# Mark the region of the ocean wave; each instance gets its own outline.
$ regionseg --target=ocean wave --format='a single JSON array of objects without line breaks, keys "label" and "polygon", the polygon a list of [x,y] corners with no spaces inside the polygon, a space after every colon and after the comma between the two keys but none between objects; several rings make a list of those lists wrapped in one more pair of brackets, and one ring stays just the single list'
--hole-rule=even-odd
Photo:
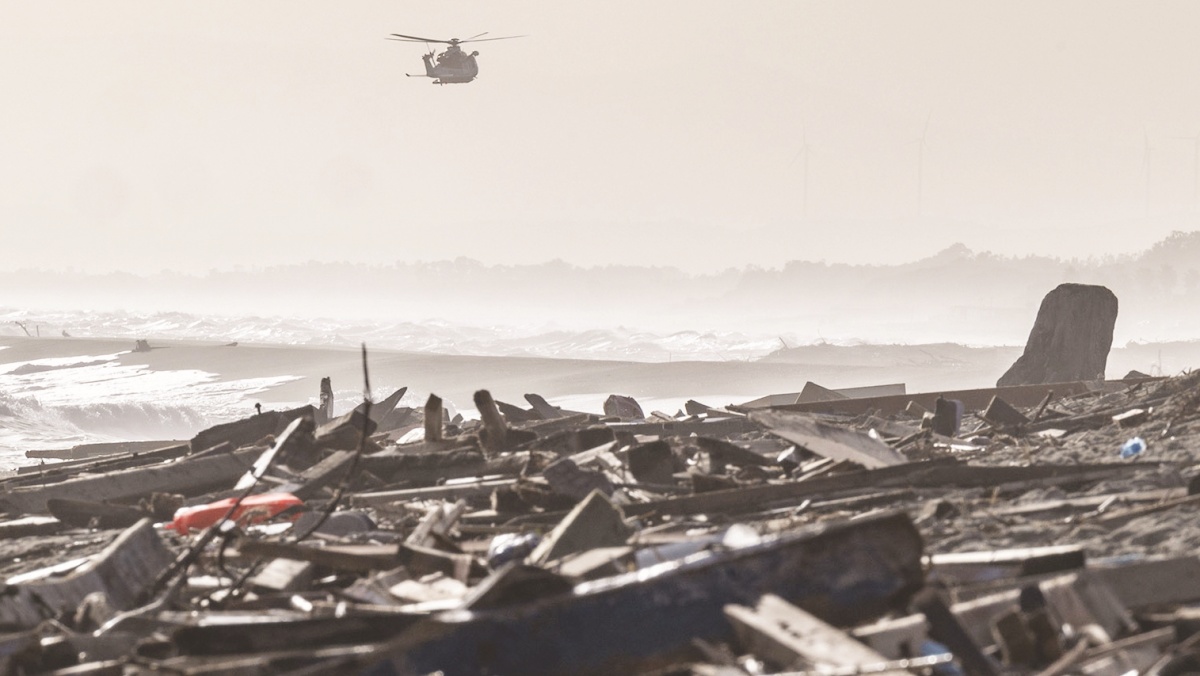
[{"label": "ocean wave", "polygon": [[[13,322],[18,321],[45,336],[112,338],[139,339],[201,340],[222,343],[246,343],[309,346],[352,347],[364,343],[376,348],[435,354],[490,356],[518,356],[651,362],[682,361],[744,361],[761,357],[779,346],[780,337],[731,331],[685,331],[662,333],[621,326],[598,329],[568,329],[549,323],[538,324],[474,326],[440,320],[401,322],[358,321],[343,319],[290,317],[197,315],[180,312],[156,312],[152,313],[60,311],[36,313],[28,310],[0,309],[0,333],[22,335]],[[790,334],[782,337],[793,345],[800,341]]]},{"label": "ocean wave", "polygon": [[32,396],[18,397],[0,393],[0,448],[10,444],[20,444],[20,448],[7,448],[2,450],[20,450],[51,447],[68,442],[80,443],[110,441],[166,439],[188,437],[211,423],[209,415],[190,406],[146,401],[133,402],[49,405]]},{"label": "ocean wave", "polygon": [[16,361],[0,365],[0,467],[22,464],[24,450],[68,448],[81,443],[120,441],[186,439],[208,426],[244,417],[251,408],[251,396],[295,378],[291,376],[222,380],[215,374],[193,369],[155,370],[143,365],[122,365],[118,359],[122,353]]}]

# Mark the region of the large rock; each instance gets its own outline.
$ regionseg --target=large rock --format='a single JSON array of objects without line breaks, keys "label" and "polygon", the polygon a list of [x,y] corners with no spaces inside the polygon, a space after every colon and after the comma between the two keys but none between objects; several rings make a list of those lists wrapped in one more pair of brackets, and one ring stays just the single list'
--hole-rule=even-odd
[{"label": "large rock", "polygon": [[1103,379],[1108,355],[1112,344],[1114,327],[1118,311],[1118,300],[1110,290],[1102,286],[1075,284],[1062,284],[1046,295],[1041,304],[1023,354],[997,382],[998,386],[1026,385]]}]

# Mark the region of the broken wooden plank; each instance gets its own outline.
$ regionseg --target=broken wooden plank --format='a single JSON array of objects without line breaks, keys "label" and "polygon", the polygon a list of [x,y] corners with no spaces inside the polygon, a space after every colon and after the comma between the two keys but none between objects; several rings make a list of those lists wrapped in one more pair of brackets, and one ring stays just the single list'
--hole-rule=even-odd
[{"label": "broken wooden plank", "polygon": [[603,404],[604,415],[608,417],[613,417],[624,420],[642,420],[646,418],[642,408],[635,398],[630,396],[613,394],[606,399]]},{"label": "broken wooden plank", "polygon": [[[265,623],[259,615],[246,615],[240,621],[235,617],[215,617],[206,623],[204,616],[191,621],[194,625],[181,627],[170,632],[171,642],[180,655],[202,656],[250,654],[252,662],[244,666],[251,673],[262,673],[263,653],[302,646],[304,654],[311,655],[315,646],[346,644],[370,644],[386,640],[397,635],[420,620],[423,616],[394,612],[366,612],[358,614],[349,613],[335,617],[301,618],[288,617]],[[294,664],[279,668],[275,673],[294,672]],[[340,673],[336,671],[319,671],[315,673]]]},{"label": "broken wooden plank", "polygon": [[283,411],[267,411],[236,421],[220,424],[201,431],[191,439],[190,444],[193,453],[205,450],[224,442],[228,442],[235,448],[254,444],[267,436],[279,433],[295,418],[306,416],[315,417],[315,412],[312,406],[304,406],[299,408]]},{"label": "broken wooden plank", "polygon": [[791,393],[773,394],[743,403],[735,408],[740,409],[767,408],[784,405],[810,403],[848,399],[869,398],[906,394],[906,384],[898,383],[862,387],[830,389],[808,381],[799,393]]},{"label": "broken wooden plank", "polygon": [[1187,604],[1200,601],[1200,559],[1194,556],[1185,556],[1177,558],[1155,559],[1129,562],[1118,566],[1101,566],[1090,569],[1093,575],[1104,582],[1113,592],[1125,607],[1133,611],[1159,606]]},{"label": "broken wooden plank", "polygon": [[[734,626],[740,644],[747,652],[771,662],[782,668],[797,666],[830,667],[858,667],[863,665],[887,661],[886,657],[809,613],[772,594],[762,596],[754,608],[733,604],[725,607],[724,613]],[[899,676],[907,671],[881,671],[883,676]]]},{"label": "broken wooden plank", "polygon": [[[623,507],[627,517],[636,517],[650,514],[677,515],[720,512],[733,513],[752,510],[763,504],[804,499],[819,495],[824,496],[840,491],[868,488],[941,488],[1002,487],[1008,485],[1042,486],[1087,483],[1132,471],[1132,464],[1042,465],[1023,467],[973,466],[950,459],[939,459],[817,478],[799,482],[761,485],[627,505]],[[1143,466],[1155,466],[1150,463],[1136,463]]]},{"label": "broken wooden plank", "polygon": [[598,490],[594,490],[570,512],[538,545],[529,556],[529,562],[539,564],[571,554],[588,550],[592,548],[623,545],[632,531],[624,522],[620,509]]},{"label": "broken wooden plank", "polygon": [[559,408],[551,405],[541,395],[534,393],[528,393],[524,395],[525,400],[530,404],[534,411],[538,413],[543,419],[548,420],[564,417],[570,415]]},{"label": "broken wooden plank", "polygon": [[[376,423],[376,428],[381,429],[383,422],[391,415],[407,392],[408,387],[401,387],[383,400],[371,406],[369,417],[372,421]],[[365,409],[365,403],[357,406],[355,410],[361,411]]]},{"label": "broken wooden plank", "polygon": [[[877,409],[882,415],[893,415],[904,411],[909,402],[915,402],[926,410],[933,410],[937,396],[962,401],[967,410],[983,410],[993,396],[1000,396],[1013,406],[1030,407],[1037,406],[1047,393],[1052,391],[1062,398],[1092,392],[1098,385],[1092,382],[1075,382],[1038,385],[1018,386],[896,395],[772,406],[776,410],[813,413],[843,413],[857,416]],[[1149,381],[1141,379],[1106,381],[1099,385],[1102,391],[1117,392],[1136,384]],[[732,407],[734,411],[744,407]]]},{"label": "broken wooden plank", "polygon": [[676,460],[671,445],[665,440],[660,439],[649,443],[634,445],[625,452],[629,471],[638,482],[663,485],[670,485],[674,483],[673,474],[681,468],[676,466]]},{"label": "broken wooden plank", "polygon": [[583,500],[594,490],[599,490],[602,494],[612,496],[614,489],[614,484],[607,474],[600,470],[582,469],[570,458],[563,457],[553,462],[543,469],[542,476],[553,491],[557,494],[577,500]]},{"label": "broken wooden plank", "polygon": [[196,458],[185,458],[148,467],[139,467],[96,475],[83,476],[44,486],[15,488],[0,497],[0,506],[9,511],[28,514],[48,514],[47,501],[53,498],[79,499],[100,502],[115,502],[132,500],[158,492],[194,495],[211,490],[230,487],[261,453],[261,449],[249,448],[226,454],[214,454]]},{"label": "broken wooden plank", "polygon": [[751,420],[768,428],[772,434],[785,439],[819,455],[837,460],[849,460],[869,469],[904,464],[909,461],[906,457],[886,444],[858,431],[826,423],[807,415],[775,411],[762,411],[750,414]]},{"label": "broken wooden plank", "polygon": [[853,637],[890,659],[895,659],[918,653],[921,645],[928,639],[927,621],[921,613],[894,618],[886,618],[871,624],[858,627],[850,632]]},{"label": "broken wooden plank", "polygon": [[0,484],[7,486],[30,485],[65,479],[77,474],[116,470],[148,465],[165,460],[172,460],[188,455],[190,447],[185,441],[184,443],[152,450],[125,454],[109,455],[79,460],[70,460],[57,463],[41,463],[16,469],[19,477],[0,480]]},{"label": "broken wooden plank", "polygon": [[1120,427],[1125,428],[1135,427],[1145,422],[1148,417],[1148,413],[1145,409],[1135,408],[1113,416],[1111,420]]},{"label": "broken wooden plank", "polygon": [[424,410],[424,442],[440,442],[443,438],[443,429],[444,425],[443,416],[443,403],[441,398],[436,395],[431,393],[428,398]]},{"label": "broken wooden plank", "polygon": [[87,460],[109,455],[126,455],[140,453],[178,446],[187,443],[176,440],[157,440],[153,441],[127,441],[78,444],[69,449],[49,450],[28,450],[24,452],[27,458],[73,460]]},{"label": "broken wooden plank", "polygon": [[750,428],[745,417],[737,416],[725,416],[727,417],[708,418],[701,420],[679,420],[668,422],[619,422],[605,423],[611,430],[635,435],[645,435],[668,436],[677,435],[684,436],[695,434],[699,436],[722,437],[733,436],[748,431]]},{"label": "broken wooden plank", "polygon": [[276,492],[290,493],[303,500],[309,500],[320,495],[322,490],[333,483],[342,479],[349,470],[355,459],[355,451],[336,451],[321,461],[305,470],[293,480],[276,488]]},{"label": "broken wooden plank", "polygon": [[930,557],[930,578],[949,584],[961,585],[1005,578],[1013,578],[1079,569],[1086,565],[1085,547],[1078,545],[1052,546],[985,551],[936,554]]},{"label": "broken wooden plank", "polygon": [[63,577],[42,579],[8,585],[5,593],[0,595],[0,628],[31,628],[64,612],[72,612],[85,596],[98,592],[104,593],[108,605],[117,611],[132,608],[141,594],[153,584],[157,576],[171,564],[173,556],[163,544],[150,519],[145,519],[122,533],[98,555]]},{"label": "broken wooden plank", "polygon": [[474,575],[482,576],[487,570],[477,563],[473,556],[468,554],[448,552],[437,549],[410,544],[402,543],[398,548],[393,565],[403,565],[415,576],[421,576],[433,573],[441,573],[465,584]]},{"label": "broken wooden plank", "polygon": [[1131,665],[1139,673],[1146,673],[1145,669],[1158,660],[1170,646],[1177,643],[1176,629],[1172,627],[1163,627],[1115,640],[1108,644],[1091,647],[1086,650],[1079,661],[1080,666],[1121,653],[1125,658],[1134,652],[1142,652],[1144,663],[1140,665]]},{"label": "broken wooden plank", "polygon": [[1182,496],[1164,500],[1153,504],[1109,510],[1089,520],[1092,522],[1112,526],[1120,524],[1131,519],[1180,507],[1190,507],[1200,504],[1200,494],[1194,495]]},{"label": "broken wooden plank", "polygon": [[356,450],[363,442],[364,437],[369,437],[375,432],[377,425],[374,419],[364,414],[362,408],[356,408],[348,413],[326,422],[315,429],[314,434],[316,443],[325,448],[335,450]]},{"label": "broken wooden plank", "polygon": [[811,381],[807,381],[793,403],[804,403],[839,400],[853,398],[844,393],[832,389],[826,388]]},{"label": "broken wooden plank", "polygon": [[145,518],[152,518],[152,515],[137,507],[118,505],[89,501],[58,498],[53,498],[47,501],[47,508],[54,517],[63,523],[75,527],[109,529],[130,527]]},{"label": "broken wooden plank", "polygon": [[1080,571],[1042,581],[1039,585],[1048,605],[1061,620],[1081,632],[1087,631],[1087,627],[1094,626],[1109,640],[1125,635],[1137,627],[1129,612],[1103,578],[1093,575],[1088,571]]},{"label": "broken wooden plank", "polygon": [[492,475],[518,475],[528,461],[528,454],[506,454],[487,459],[481,450],[471,447],[463,447],[441,452],[417,454],[405,453],[392,449],[359,458],[361,468],[389,481],[407,481],[415,484],[440,482],[444,480],[476,476],[481,477]]},{"label": "broken wooden plank", "polygon": [[495,400],[496,406],[507,422],[511,425],[516,425],[524,423],[537,422],[542,420],[541,416],[531,409],[523,409],[518,406],[504,402],[500,400]]},{"label": "broken wooden plank", "polygon": [[308,419],[301,417],[292,420],[284,430],[276,439],[273,445],[261,454],[253,463],[251,469],[238,479],[237,483],[233,486],[234,490],[243,490],[249,488],[258,482],[285,447],[292,443],[292,438],[301,435],[300,428]]},{"label": "broken wooden plank", "polygon": [[463,482],[447,485],[356,494],[350,497],[351,504],[358,506],[373,506],[422,500],[450,500],[490,494],[495,489],[513,485],[519,480],[515,478],[505,478]]},{"label": "broken wooden plank", "polygon": [[493,453],[498,453],[508,449],[508,428],[491,395],[487,390],[477,390],[473,398],[476,408],[480,412],[483,428],[480,432],[480,440],[483,447]]},{"label": "broken wooden plank", "polygon": [[997,395],[992,397],[988,405],[981,415],[983,419],[995,425],[1003,427],[1016,427],[1030,423],[1028,418],[1006,401]]},{"label": "broken wooden plank", "polygon": [[250,587],[261,592],[272,592],[276,593],[300,591],[308,588],[312,580],[315,566],[312,562],[290,560],[285,558],[279,558],[272,561],[250,580]]},{"label": "broken wooden plank", "polygon": [[927,588],[917,594],[913,605],[924,614],[929,624],[929,635],[946,646],[961,662],[968,676],[997,676],[999,669],[983,652],[980,646],[964,627],[959,618],[946,604],[933,588]]},{"label": "broken wooden plank", "polygon": [[276,558],[307,562],[334,569],[356,572],[368,572],[393,568],[399,565],[396,546],[378,545],[338,545],[323,547],[314,547],[297,544],[242,538],[237,545],[237,553],[243,556],[258,558]]},{"label": "broken wooden plank", "polygon": [[0,521],[0,540],[54,534],[67,527],[56,518],[44,516],[29,516],[16,519]]}]

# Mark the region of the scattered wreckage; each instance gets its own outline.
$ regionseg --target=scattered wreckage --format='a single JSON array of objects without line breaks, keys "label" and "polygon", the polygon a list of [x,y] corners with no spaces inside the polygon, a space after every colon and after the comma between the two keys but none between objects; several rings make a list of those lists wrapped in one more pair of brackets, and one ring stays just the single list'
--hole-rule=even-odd
[{"label": "scattered wreckage", "polygon": [[[401,406],[405,389],[335,417],[331,384],[322,380],[318,406],[268,412],[208,429],[182,443],[83,446],[0,480],[0,574],[0,667],[11,674],[694,674],[700,676],[902,674],[1177,674],[1200,671],[1200,460],[1200,374],[1091,383],[1084,376],[1103,370],[1117,305],[1103,288],[1065,285],[1047,295],[1012,384],[986,390],[907,394],[901,384],[837,391],[810,384],[803,391],[717,409],[691,400],[679,413],[645,412],[634,398],[612,395],[601,415],[560,409],[532,393],[525,408],[476,392],[479,421],[451,420],[434,394],[421,409]],[[1056,354],[1072,355],[1077,382],[1049,382],[1062,366]]]},{"label": "scattered wreckage", "polygon": [[[256,674],[815,673],[1064,674],[1182,673],[1200,665],[1200,529],[1193,524],[1200,497],[1194,446],[1200,438],[1200,376],[1041,385],[933,395],[832,396],[784,405],[714,408],[692,401],[679,414],[645,413],[631,397],[610,397],[604,415],[562,410],[531,394],[525,408],[476,393],[479,421],[449,420],[436,395],[422,409],[400,406],[404,391],[333,418],[330,405],[268,412],[205,430],[187,442],[158,445],[77,447],[61,462],[29,466],[2,480],[0,536],[7,585],[0,599],[0,664],[11,674]],[[1143,450],[1122,456],[1123,443],[1135,437]]]}]

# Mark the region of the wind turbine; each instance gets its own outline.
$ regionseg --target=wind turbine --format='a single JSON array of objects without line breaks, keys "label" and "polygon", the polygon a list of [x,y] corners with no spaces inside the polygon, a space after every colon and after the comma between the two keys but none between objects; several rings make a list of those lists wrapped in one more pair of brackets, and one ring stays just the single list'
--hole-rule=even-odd
[{"label": "wind turbine", "polygon": [[920,217],[922,213],[923,181],[923,160],[926,143],[926,137],[932,112],[930,111],[921,135],[918,140],[918,159],[917,204],[917,216]]},{"label": "wind turbine", "polygon": [[802,218],[807,219],[808,190],[809,158],[810,145],[807,143],[806,130],[802,123],[802,143],[800,149],[793,159],[791,164],[794,164],[797,159],[803,158],[802,171]]},{"label": "wind turbine", "polygon": [[1180,140],[1188,140],[1193,142],[1194,149],[1193,166],[1193,176],[1194,180],[1193,191],[1193,209],[1195,209],[1200,202],[1200,134],[1192,136],[1177,136],[1172,138]]},{"label": "wind turbine", "polygon": [[1148,132],[1144,128],[1144,148],[1143,163],[1145,174],[1145,207],[1146,215],[1149,215],[1150,207],[1151,160],[1152,155]]}]

